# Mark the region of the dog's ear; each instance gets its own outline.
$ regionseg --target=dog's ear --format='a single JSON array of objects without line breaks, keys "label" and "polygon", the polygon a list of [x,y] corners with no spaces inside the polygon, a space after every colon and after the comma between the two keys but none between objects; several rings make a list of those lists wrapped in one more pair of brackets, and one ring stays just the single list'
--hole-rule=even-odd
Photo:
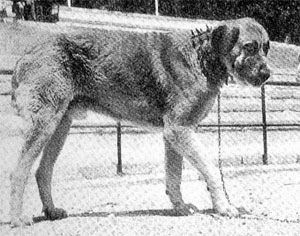
[{"label": "dog's ear", "polygon": [[239,37],[240,32],[239,28],[235,27],[230,28],[226,25],[221,25],[214,29],[212,33],[212,42],[211,42],[213,50],[219,54],[223,55],[229,53],[237,42]]}]

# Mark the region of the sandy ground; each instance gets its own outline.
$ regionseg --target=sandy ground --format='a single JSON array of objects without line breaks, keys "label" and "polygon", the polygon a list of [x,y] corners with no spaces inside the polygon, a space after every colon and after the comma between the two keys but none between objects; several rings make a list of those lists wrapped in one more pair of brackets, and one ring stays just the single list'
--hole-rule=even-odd
[{"label": "sandy ground", "polygon": [[[35,184],[30,183],[26,191],[24,205],[26,214],[33,216],[36,222],[33,226],[29,227],[14,229],[9,228],[6,209],[0,215],[0,235],[184,235],[296,235],[300,234],[299,215],[300,203],[298,199],[300,190],[299,180],[300,176],[300,171],[280,171],[276,173],[268,173],[252,175],[243,175],[238,177],[225,179],[226,186],[232,203],[237,206],[242,206],[252,211],[251,215],[244,215],[240,218],[230,218],[215,216],[211,211],[211,203],[204,182],[190,179],[183,182],[182,190],[185,200],[197,206],[200,211],[191,216],[179,217],[172,216],[171,206],[164,192],[163,178],[152,179],[147,176],[129,176],[89,180],[74,181],[60,181],[53,184],[53,193],[57,206],[63,206],[70,214],[69,218],[53,222],[45,221],[40,212],[41,206]],[[8,185],[1,185],[1,199],[7,199]],[[6,200],[4,200],[4,206],[6,206]]]},{"label": "sandy ground", "polygon": [[[237,206],[242,206],[252,211],[252,216],[243,218],[231,219],[224,217],[217,217],[210,213],[211,205],[206,186],[201,177],[186,161],[184,165],[183,192],[185,201],[192,203],[197,206],[200,212],[194,215],[185,217],[176,217],[172,216],[171,206],[164,192],[163,142],[161,133],[146,133],[134,134],[130,133],[122,135],[123,170],[126,175],[122,177],[116,175],[116,133],[78,133],[78,129],[72,129],[65,146],[56,164],[53,182],[53,195],[57,206],[65,208],[71,216],[67,219],[53,222],[45,221],[42,216],[38,191],[34,178],[34,174],[37,164],[33,168],[25,194],[24,203],[25,214],[33,216],[36,222],[33,226],[17,229],[10,229],[8,223],[9,201],[9,173],[14,166],[19,139],[15,137],[10,137],[1,140],[0,151],[0,235],[136,235],[278,235],[299,235],[300,231],[299,215],[300,211],[299,195],[300,191],[300,165],[296,164],[300,136],[297,131],[282,132],[276,131],[271,132],[270,139],[272,145],[269,149],[271,163],[291,163],[286,170],[270,171],[255,171],[251,172],[249,166],[261,163],[260,137],[258,131],[234,133],[225,131],[222,149],[226,187],[232,203]],[[209,158],[217,156],[217,144],[216,133],[199,133],[199,143],[203,148],[203,154]],[[245,171],[233,171],[245,167]],[[257,165],[257,169],[262,169],[262,165]]]}]

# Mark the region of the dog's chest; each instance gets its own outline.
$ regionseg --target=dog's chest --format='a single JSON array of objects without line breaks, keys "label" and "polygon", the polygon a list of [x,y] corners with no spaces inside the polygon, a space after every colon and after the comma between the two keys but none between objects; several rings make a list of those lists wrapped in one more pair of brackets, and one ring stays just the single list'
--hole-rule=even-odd
[{"label": "dog's chest", "polygon": [[[216,99],[218,93],[214,92],[209,92],[203,96],[206,98],[206,99],[204,103],[198,109],[194,111],[197,119],[197,123],[203,120],[208,114],[211,110],[215,103]],[[199,101],[201,105],[201,102],[202,100]]]},{"label": "dog's chest", "polygon": [[211,110],[216,100],[217,94],[218,96],[218,91],[206,91],[204,92],[200,92],[194,95],[194,96],[195,97],[191,96],[185,99],[187,100],[181,102],[185,106],[178,104],[178,106],[174,108],[176,109],[173,114],[176,114],[174,118],[177,120],[179,120],[182,125],[193,126],[197,125],[200,122],[206,117]]}]

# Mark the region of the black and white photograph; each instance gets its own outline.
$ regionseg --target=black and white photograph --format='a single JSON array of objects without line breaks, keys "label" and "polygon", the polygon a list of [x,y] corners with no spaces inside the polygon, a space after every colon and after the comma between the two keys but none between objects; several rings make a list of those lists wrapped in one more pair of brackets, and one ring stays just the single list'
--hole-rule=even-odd
[{"label": "black and white photograph", "polygon": [[300,0],[50,0],[0,0],[0,236],[182,236],[300,236]]}]

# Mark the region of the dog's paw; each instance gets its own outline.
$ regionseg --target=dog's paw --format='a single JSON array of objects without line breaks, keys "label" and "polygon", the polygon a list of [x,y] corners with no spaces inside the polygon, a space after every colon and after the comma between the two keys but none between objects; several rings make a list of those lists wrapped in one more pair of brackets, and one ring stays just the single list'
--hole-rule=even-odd
[{"label": "dog's paw", "polygon": [[31,217],[25,216],[21,216],[23,217],[12,217],[11,219],[10,226],[11,228],[24,226],[28,226],[33,225],[33,221]]},{"label": "dog's paw", "polygon": [[174,207],[175,215],[180,216],[186,216],[194,214],[197,212],[199,212],[199,210],[195,205],[191,204],[179,203],[181,204],[176,204]]},{"label": "dog's paw", "polygon": [[240,214],[238,209],[230,204],[224,204],[222,205],[215,205],[214,208],[215,211],[222,216],[235,217],[239,216],[239,214]]},{"label": "dog's paw", "polygon": [[240,206],[242,207],[239,207],[237,208],[239,212],[239,215],[251,215],[253,211],[254,210],[250,209]]},{"label": "dog's paw", "polygon": [[52,221],[57,220],[63,219],[68,217],[68,216],[67,212],[63,209],[57,208],[48,208],[44,210],[44,211],[46,218]]}]

